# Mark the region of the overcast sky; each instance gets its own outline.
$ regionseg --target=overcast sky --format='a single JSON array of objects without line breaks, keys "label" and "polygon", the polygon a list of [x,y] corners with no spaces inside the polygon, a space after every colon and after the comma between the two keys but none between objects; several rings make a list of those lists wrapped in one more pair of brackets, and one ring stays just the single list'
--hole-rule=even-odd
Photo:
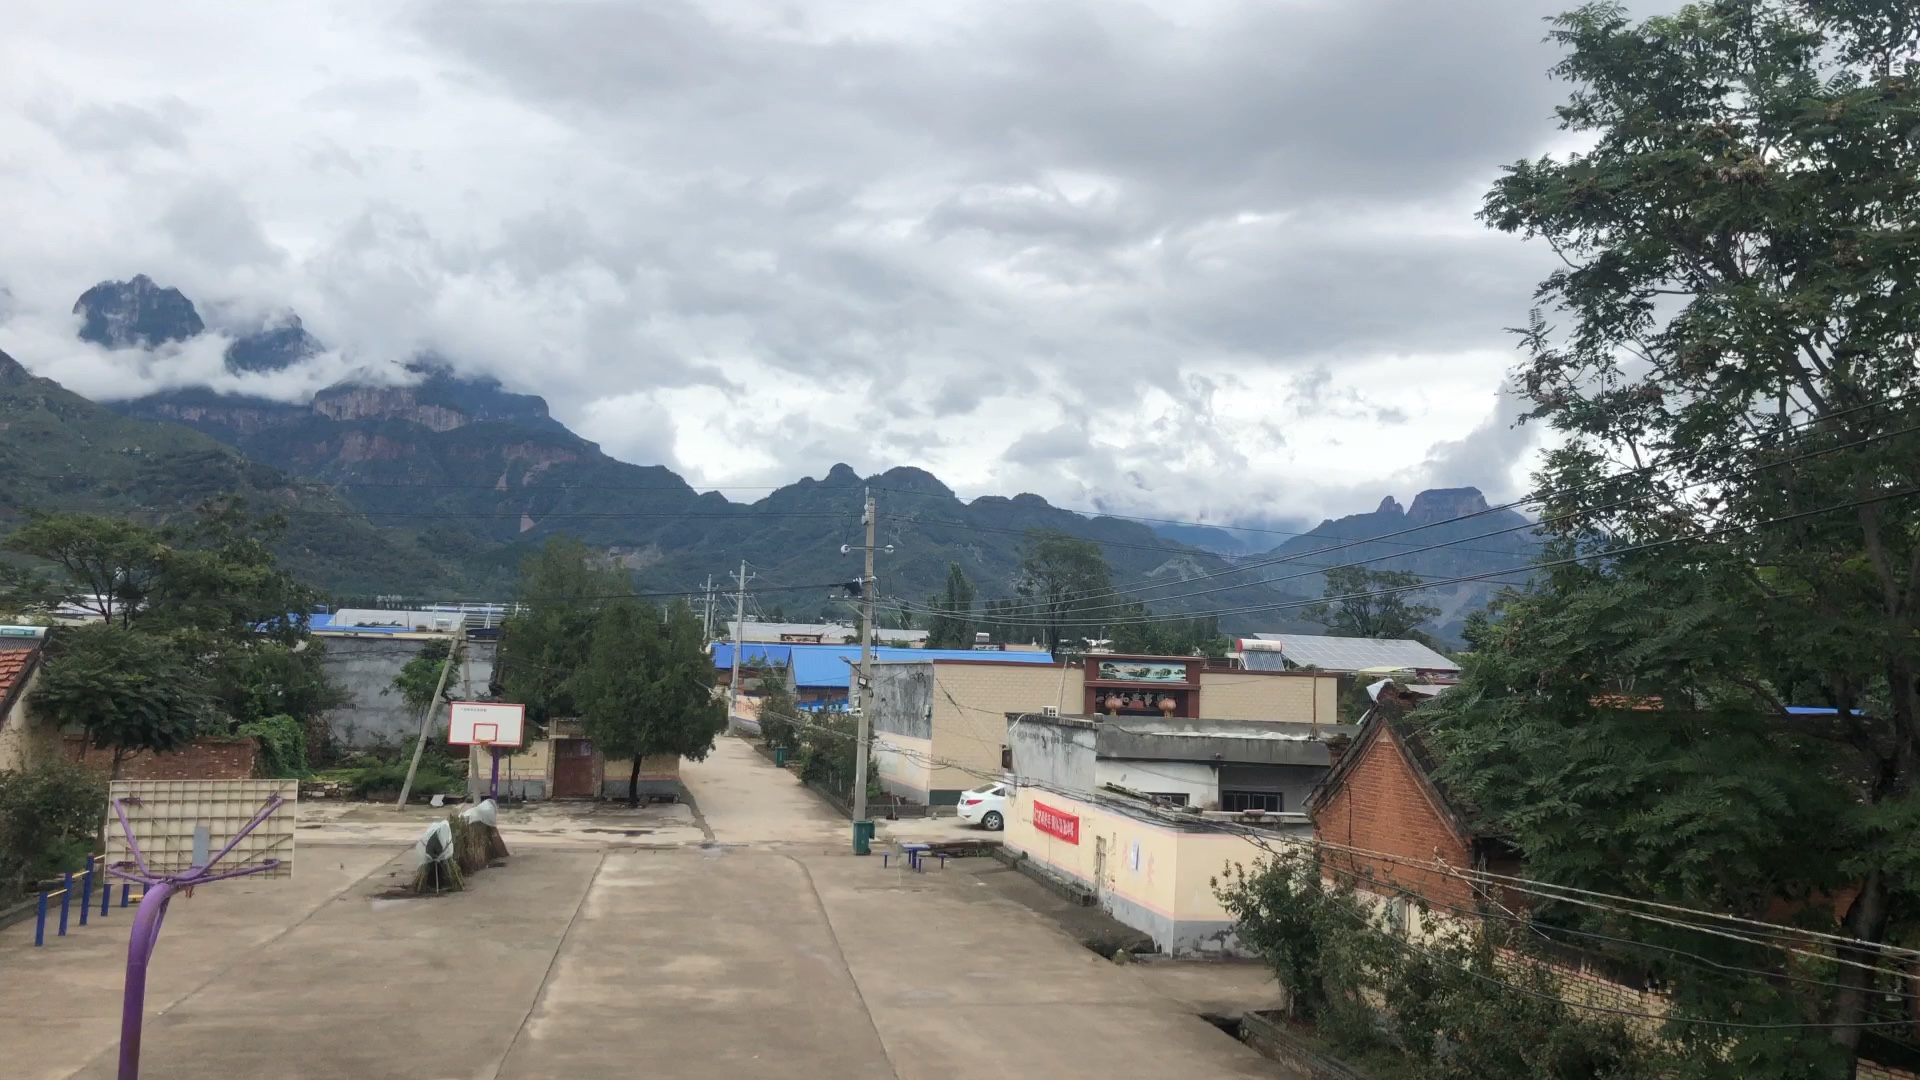
[{"label": "overcast sky", "polygon": [[[864,472],[906,463],[930,469],[964,494],[1036,492],[1064,505],[1223,520],[1319,519],[1444,484],[1515,493],[1536,435],[1498,395],[1546,253],[1481,227],[1471,215],[1501,165],[1557,146],[1543,18],[1570,0],[1018,0],[561,0],[316,0],[296,5],[201,0],[0,0],[0,200],[9,224],[0,259],[0,346],[36,371],[98,398],[190,381],[292,397],[424,347],[549,400],[559,418],[621,459],[674,466],[698,486],[781,484],[845,460]],[[242,327],[290,307],[335,351],[304,370],[245,385],[220,374],[218,338],[160,356],[98,352],[74,341],[73,299],[93,282],[143,272],[186,291],[213,326]]]}]

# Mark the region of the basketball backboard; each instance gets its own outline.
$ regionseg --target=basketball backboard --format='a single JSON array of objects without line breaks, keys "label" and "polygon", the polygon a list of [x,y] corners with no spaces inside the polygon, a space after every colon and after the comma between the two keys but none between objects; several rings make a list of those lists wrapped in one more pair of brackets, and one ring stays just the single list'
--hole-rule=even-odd
[{"label": "basketball backboard", "polygon": [[524,742],[524,705],[503,703],[453,702],[450,707],[448,745],[485,745],[509,748],[519,748]]},{"label": "basketball backboard", "polygon": [[113,805],[119,801],[151,870],[159,874],[182,873],[222,848],[277,794],[284,806],[241,839],[217,869],[224,871],[273,859],[279,863],[266,877],[290,877],[293,871],[297,780],[198,780],[194,781],[124,780],[111,782],[106,817],[106,864],[130,863],[133,858]]}]

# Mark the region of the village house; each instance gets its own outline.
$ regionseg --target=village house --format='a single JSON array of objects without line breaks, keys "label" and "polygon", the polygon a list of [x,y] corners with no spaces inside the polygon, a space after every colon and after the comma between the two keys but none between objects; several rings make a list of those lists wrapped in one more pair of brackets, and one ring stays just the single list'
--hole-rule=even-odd
[{"label": "village house", "polygon": [[1248,836],[1280,842],[1305,840],[1312,826],[1298,806],[1330,768],[1329,743],[1351,737],[1353,729],[1336,725],[1274,721],[1010,713],[1006,719],[1012,783],[1008,798],[1004,844],[1027,859],[1027,867],[1084,893],[1120,921],[1150,936],[1158,949],[1175,955],[1232,950],[1232,918],[1222,905],[1211,883],[1229,864],[1251,864],[1262,854]]}]

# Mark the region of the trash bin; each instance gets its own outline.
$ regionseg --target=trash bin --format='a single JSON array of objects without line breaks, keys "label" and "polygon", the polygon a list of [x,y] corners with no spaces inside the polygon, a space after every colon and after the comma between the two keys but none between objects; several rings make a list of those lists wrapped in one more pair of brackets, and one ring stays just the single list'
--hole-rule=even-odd
[{"label": "trash bin", "polygon": [[875,823],[870,820],[855,820],[853,824],[854,854],[862,856],[869,855],[872,841],[875,834]]},{"label": "trash bin", "polygon": [[785,747],[776,747],[773,752],[773,757],[776,767],[785,768],[787,764],[789,750]]}]

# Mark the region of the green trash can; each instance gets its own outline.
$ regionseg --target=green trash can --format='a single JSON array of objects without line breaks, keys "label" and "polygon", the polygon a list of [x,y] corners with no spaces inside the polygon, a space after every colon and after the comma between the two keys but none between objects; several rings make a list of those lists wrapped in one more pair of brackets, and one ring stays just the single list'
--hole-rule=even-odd
[{"label": "green trash can", "polygon": [[776,747],[773,753],[773,757],[776,767],[785,768],[788,760],[788,748],[784,747]]},{"label": "green trash can", "polygon": [[864,856],[871,854],[871,844],[875,834],[875,826],[872,820],[855,820],[853,824],[853,838],[854,854]]}]

